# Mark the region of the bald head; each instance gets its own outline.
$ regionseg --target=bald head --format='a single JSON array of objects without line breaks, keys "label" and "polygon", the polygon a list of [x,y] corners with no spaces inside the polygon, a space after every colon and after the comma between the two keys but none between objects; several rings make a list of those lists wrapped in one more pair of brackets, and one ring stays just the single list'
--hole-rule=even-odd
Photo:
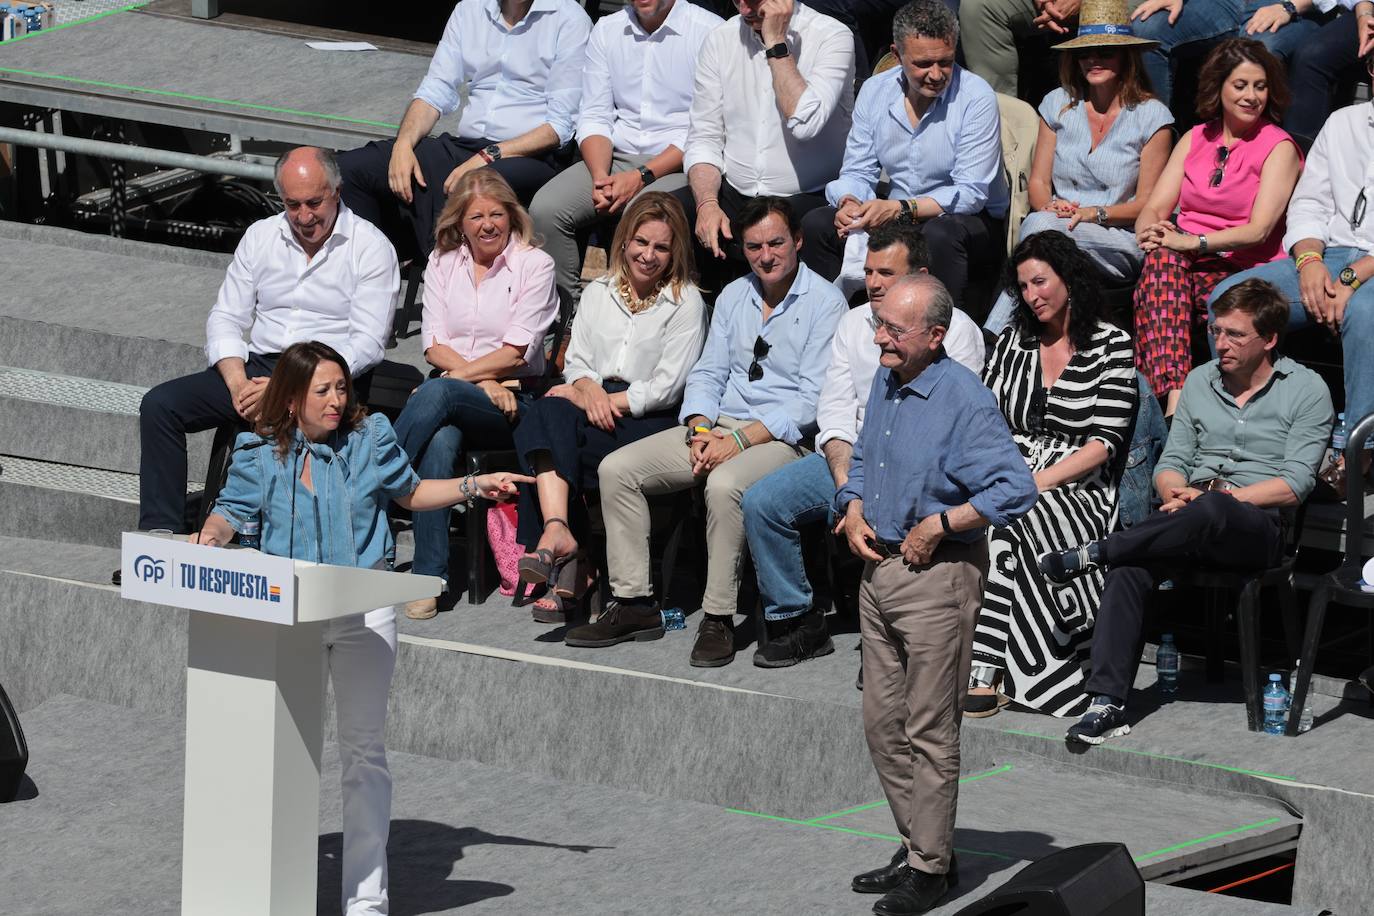
[{"label": "bald head", "polygon": [[283,204],[288,221],[297,240],[312,257],[332,232],[338,216],[341,175],[336,159],[329,151],[313,147],[300,147],[289,151],[276,160],[275,185]]}]

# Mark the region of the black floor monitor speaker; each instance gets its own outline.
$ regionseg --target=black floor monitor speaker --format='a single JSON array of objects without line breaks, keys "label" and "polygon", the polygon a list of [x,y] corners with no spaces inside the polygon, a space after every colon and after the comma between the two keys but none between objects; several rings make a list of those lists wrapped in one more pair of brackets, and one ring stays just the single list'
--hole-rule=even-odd
[{"label": "black floor monitor speaker", "polygon": [[0,685],[0,803],[14,801],[20,789],[29,758],[27,744],[17,715],[4,689]]},{"label": "black floor monitor speaker", "polygon": [[1103,843],[1082,845],[1059,851],[1032,863],[987,897],[959,911],[958,916],[1145,916],[1145,884],[1125,845]]}]

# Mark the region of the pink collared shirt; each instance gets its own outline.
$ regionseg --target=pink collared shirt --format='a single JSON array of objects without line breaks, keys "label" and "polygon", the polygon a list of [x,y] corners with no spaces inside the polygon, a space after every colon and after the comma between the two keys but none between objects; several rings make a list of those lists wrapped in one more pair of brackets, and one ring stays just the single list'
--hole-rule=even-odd
[{"label": "pink collared shirt", "polygon": [[480,284],[474,283],[474,263],[467,245],[445,252],[433,251],[426,267],[422,319],[422,340],[425,351],[438,343],[449,347],[466,360],[480,358],[507,344],[523,349],[527,367],[513,373],[513,377],[541,376],[545,367],[544,336],[558,314],[553,258],[539,248],[527,246],[512,236],[505,249],[496,257]]}]

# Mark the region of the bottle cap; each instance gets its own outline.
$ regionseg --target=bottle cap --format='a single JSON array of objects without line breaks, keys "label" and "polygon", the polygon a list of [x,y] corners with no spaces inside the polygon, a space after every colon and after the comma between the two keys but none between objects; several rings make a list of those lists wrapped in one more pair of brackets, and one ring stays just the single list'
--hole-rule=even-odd
[{"label": "bottle cap", "polygon": [[1281,682],[1281,675],[1277,673],[1271,673],[1269,677],[1270,682]]}]

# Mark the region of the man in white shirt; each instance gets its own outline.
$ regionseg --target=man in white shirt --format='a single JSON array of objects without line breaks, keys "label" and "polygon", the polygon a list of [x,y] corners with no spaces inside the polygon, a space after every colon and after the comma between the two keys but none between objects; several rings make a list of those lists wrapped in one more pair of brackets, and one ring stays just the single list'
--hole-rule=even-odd
[{"label": "man in white shirt", "polygon": [[[760,667],[784,667],[834,651],[824,621],[824,610],[813,606],[813,592],[804,568],[801,545],[801,528],[827,520],[836,491],[847,480],[849,463],[880,356],[871,321],[888,288],[901,277],[928,272],[928,251],[919,226],[891,221],[872,230],[864,270],[869,305],[852,308],[840,321],[833,338],[830,362],[817,404],[817,451],[775,471],[745,491],[742,505],[749,548],[755,564],[769,638],[755,651],[754,664]],[[986,348],[980,327],[956,307],[943,345],[951,358],[981,374]]]},{"label": "man in white shirt", "polygon": [[596,22],[588,42],[582,88],[582,106],[577,132],[582,158],[546,184],[536,195],[530,209],[534,225],[556,265],[558,287],[577,304],[581,295],[581,271],[586,231],[599,219],[617,219],[628,202],[644,190],[671,192],[687,185],[682,166],[697,55],[708,34],[723,23],[720,17],[686,0],[637,0]]},{"label": "man in white shirt", "polygon": [[[1374,106],[1360,102],[1332,113],[1315,140],[1289,204],[1284,244],[1291,257],[1246,270],[1220,283],[1209,298],[1209,309],[1227,290],[1248,279],[1260,278],[1276,287],[1290,301],[1289,331],[1317,324],[1342,338],[1346,417],[1349,428],[1374,410],[1374,281],[1374,213],[1367,213],[1371,196],[1371,151],[1374,147]],[[1343,483],[1339,474],[1332,481],[1340,490]]]},{"label": "man in white shirt", "polygon": [[839,173],[853,108],[854,36],[841,24],[793,0],[733,0],[740,14],[708,35],[698,58],[684,161],[690,187],[678,192],[696,236],[698,268],[707,273],[714,259],[730,258],[738,269],[715,272],[726,281],[745,272],[737,217],[748,202],[760,196],[785,197],[797,217],[825,204],[824,185]]},{"label": "man in white shirt", "polygon": [[[210,368],[201,373],[163,383],[148,391],[140,406],[140,528],[189,532],[186,510],[187,456],[186,435],[233,422],[251,423],[256,419],[264,389],[280,353],[293,343],[318,339],[343,354],[356,381],[382,360],[399,290],[399,273],[394,248],[375,226],[359,218],[339,201],[340,167],[330,152],[313,148],[297,148],[281,156],[276,165],[276,185],[286,212],[253,223],[240,241],[207,322],[205,351]],[[242,339],[252,326],[248,343]]]},{"label": "man in white shirt", "polygon": [[[571,144],[582,92],[582,73],[591,21],[577,0],[463,0],[453,10],[427,73],[405,113],[394,141],[375,141],[340,155],[344,201],[360,216],[381,228],[406,257],[426,258],[434,245],[434,225],[448,195],[465,172],[489,165],[509,182],[521,202],[528,207],[538,189],[571,161]],[[427,136],[440,119],[462,106],[457,135]]]}]

